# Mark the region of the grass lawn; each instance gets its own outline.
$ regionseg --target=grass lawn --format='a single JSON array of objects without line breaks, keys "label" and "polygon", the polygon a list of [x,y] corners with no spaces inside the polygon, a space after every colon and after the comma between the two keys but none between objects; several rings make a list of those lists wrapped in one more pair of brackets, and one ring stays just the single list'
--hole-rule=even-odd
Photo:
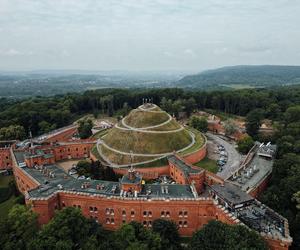
[{"label": "grass lawn", "polygon": [[9,199],[4,202],[0,204],[0,217],[1,219],[6,217],[9,211],[16,203],[17,197],[13,196],[12,195]]},{"label": "grass lawn", "polygon": [[187,155],[187,154],[192,153],[201,148],[205,142],[204,135],[203,137],[202,133],[195,129],[189,127],[188,130],[192,131],[195,135],[195,144],[189,148],[179,154],[182,156]]},{"label": "grass lawn", "polygon": [[10,181],[13,180],[13,176],[11,175],[8,176],[0,175],[0,187],[7,187]]},{"label": "grass lawn", "polygon": [[212,160],[206,157],[207,158],[205,158],[199,162],[195,164],[192,164],[199,167],[200,167],[209,171],[213,173],[217,173],[218,169],[217,162],[214,160]]},{"label": "grass lawn", "polygon": [[96,138],[96,139],[100,138],[106,134],[107,134],[107,133],[109,129],[105,129],[101,130],[95,133],[92,137],[92,138]]},{"label": "grass lawn", "polygon": [[[1,203],[0,204],[0,218],[5,218],[7,216],[8,212],[10,209],[15,203],[17,198],[15,196],[11,196],[9,199]],[[12,175],[8,176],[4,176],[0,175],[0,187],[7,187],[10,181],[13,180],[13,176]]]}]

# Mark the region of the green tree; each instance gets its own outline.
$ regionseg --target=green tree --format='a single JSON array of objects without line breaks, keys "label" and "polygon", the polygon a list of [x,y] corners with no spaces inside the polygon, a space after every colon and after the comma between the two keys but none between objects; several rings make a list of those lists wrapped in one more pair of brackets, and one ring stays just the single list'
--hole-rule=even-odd
[{"label": "green tree", "polygon": [[80,138],[83,139],[89,138],[92,134],[92,133],[91,129],[92,131],[93,124],[91,120],[89,119],[85,120],[81,120],[78,122],[79,124],[78,130]]},{"label": "green tree", "polygon": [[189,245],[189,249],[194,250],[216,250],[220,249],[225,250],[254,249],[259,250],[267,250],[268,248],[265,242],[261,236],[254,231],[249,229],[244,226],[238,225],[231,225],[225,224],[221,222],[212,220],[200,230],[194,233]]},{"label": "green tree", "polygon": [[246,119],[246,130],[249,135],[253,137],[256,136],[257,136],[259,130],[260,124],[261,126],[261,121],[263,117],[263,111],[260,109],[255,109],[248,113]]},{"label": "green tree", "polygon": [[236,125],[232,119],[228,119],[224,124],[225,134],[229,136],[234,134],[238,129],[237,125]]},{"label": "green tree", "polygon": [[91,165],[92,165],[89,161],[85,160],[81,160],[77,163],[76,168],[77,172],[79,176],[83,176],[90,177],[91,175],[91,167],[92,169]]},{"label": "green tree", "polygon": [[238,144],[238,151],[244,154],[247,154],[249,151],[254,145],[254,140],[249,136],[245,136],[245,137],[239,140],[237,144]]},{"label": "green tree", "polygon": [[10,210],[7,218],[0,222],[0,235],[1,249],[6,250],[14,249],[17,250],[26,248],[30,243],[33,239],[37,233],[38,229],[37,215],[30,210],[26,207],[22,205],[16,205]]},{"label": "green tree", "polygon": [[162,248],[165,249],[173,249],[173,250],[177,249],[181,249],[179,232],[178,231],[178,227],[175,222],[169,220],[157,219],[153,221],[153,231],[159,234],[161,238],[162,242]]},{"label": "green tree", "polygon": [[146,229],[139,223],[135,222],[130,222],[132,223],[122,225],[122,227],[115,232],[114,235],[114,244],[115,244],[114,248],[117,249],[136,250],[140,249],[144,250],[152,250],[161,249],[161,240],[158,234],[155,233],[150,230]]},{"label": "green tree", "polygon": [[192,96],[191,98],[183,100],[184,111],[186,112],[188,117],[189,117],[194,110],[197,106],[195,99]]},{"label": "green tree", "polygon": [[0,140],[23,140],[26,136],[25,130],[23,126],[17,125],[11,125],[7,127],[0,128]]},{"label": "green tree", "polygon": [[190,118],[190,122],[189,122],[192,127],[202,132],[206,132],[208,128],[208,123],[206,119],[203,117],[193,116]]},{"label": "green tree", "polygon": [[294,106],[290,107],[285,111],[284,116],[286,123],[287,124],[294,122],[296,122],[300,121],[300,105],[296,105],[298,106]]},{"label": "green tree", "polygon": [[50,131],[55,129],[56,128],[56,124],[52,124],[52,126],[49,122],[42,120],[44,121],[39,122],[39,124],[38,125],[41,133],[48,133]]},{"label": "green tree", "polygon": [[164,110],[169,113],[173,112],[173,103],[171,99],[167,99],[166,97],[163,97],[160,103],[160,108],[161,106],[162,110]]},{"label": "green tree", "polygon": [[37,236],[31,244],[29,248],[38,250],[43,249],[81,249],[81,248],[85,249],[89,246],[98,247],[104,250],[103,246],[107,246],[108,242],[108,238],[107,234],[100,225],[99,225],[93,220],[86,219],[82,214],[80,210],[76,208],[68,207],[56,213],[53,219],[40,230]]}]

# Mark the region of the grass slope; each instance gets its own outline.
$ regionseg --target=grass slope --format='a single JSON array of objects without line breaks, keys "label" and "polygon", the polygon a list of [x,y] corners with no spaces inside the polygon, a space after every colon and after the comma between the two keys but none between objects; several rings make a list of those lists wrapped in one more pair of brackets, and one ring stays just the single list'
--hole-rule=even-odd
[{"label": "grass slope", "polygon": [[206,157],[207,158],[205,158],[199,162],[195,164],[192,164],[199,167],[200,167],[209,171],[213,173],[217,173],[218,169],[217,162]]},{"label": "grass slope", "polygon": [[103,138],[106,144],[115,149],[125,152],[130,152],[131,150],[135,153],[154,154],[166,153],[183,148],[187,146],[191,143],[191,138],[188,131],[184,130],[174,133],[159,134],[147,133],[132,131],[126,131],[114,128]]},{"label": "grass slope", "polygon": [[141,127],[145,127],[157,125],[162,123],[168,120],[169,118],[169,116],[165,112],[163,113],[147,112],[139,110],[134,110],[130,112],[130,113],[125,119],[125,123],[130,126],[139,128]]}]

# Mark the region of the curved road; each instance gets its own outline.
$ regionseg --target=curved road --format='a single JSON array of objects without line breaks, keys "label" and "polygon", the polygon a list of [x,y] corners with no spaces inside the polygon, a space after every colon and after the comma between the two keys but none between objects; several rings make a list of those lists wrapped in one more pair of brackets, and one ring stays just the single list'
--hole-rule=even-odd
[{"label": "curved road", "polygon": [[125,128],[121,127],[117,124],[116,123],[115,128],[122,130],[131,131],[146,133],[163,134],[169,133],[173,133],[178,132],[184,129],[184,127],[182,126],[179,128],[174,130],[158,131],[152,130],[148,130],[133,128],[134,127],[130,128]]},{"label": "curved road", "polygon": [[228,158],[227,159],[227,163],[223,166],[223,170],[222,171],[217,173],[217,175],[225,179],[229,178],[232,174],[233,172],[239,168],[242,158],[242,157],[235,148],[234,145],[231,144],[227,141],[221,138],[220,136],[207,132],[206,134],[208,138],[209,139],[220,145],[224,146],[225,150],[227,153]]}]

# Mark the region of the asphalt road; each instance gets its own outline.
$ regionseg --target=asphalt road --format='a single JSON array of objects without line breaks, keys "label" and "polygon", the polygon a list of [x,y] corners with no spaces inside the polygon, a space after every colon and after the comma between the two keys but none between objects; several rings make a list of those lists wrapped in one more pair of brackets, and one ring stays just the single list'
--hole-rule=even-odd
[{"label": "asphalt road", "polygon": [[235,148],[234,145],[221,138],[220,136],[208,132],[206,135],[208,139],[213,141],[215,143],[221,145],[223,145],[228,156],[227,161],[227,163],[223,166],[223,170],[222,171],[217,173],[217,175],[225,179],[227,179],[233,172],[239,168],[242,157]]}]

